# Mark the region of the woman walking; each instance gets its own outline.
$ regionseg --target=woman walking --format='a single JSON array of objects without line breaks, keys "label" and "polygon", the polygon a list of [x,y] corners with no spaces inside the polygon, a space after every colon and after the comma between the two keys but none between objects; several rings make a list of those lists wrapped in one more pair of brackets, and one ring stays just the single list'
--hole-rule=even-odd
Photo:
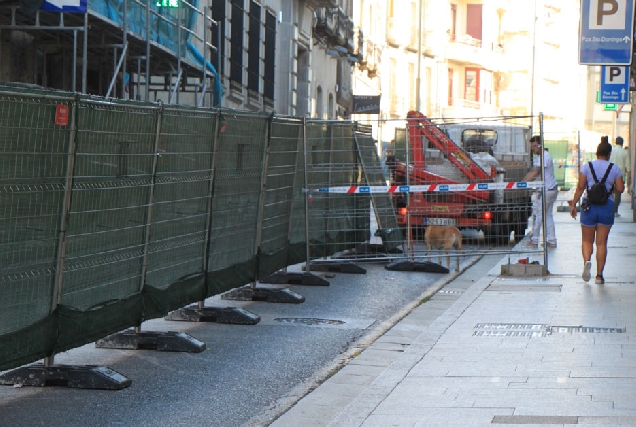
[{"label": "woman walking", "polygon": [[[604,204],[591,204],[585,197],[581,204],[581,214],[580,221],[582,233],[582,253],[584,264],[582,279],[587,282],[591,277],[591,258],[595,241],[596,241],[596,284],[605,284],[603,275],[607,254],[607,242],[609,233],[614,221],[614,207],[613,190],[621,194],[624,190],[624,183],[621,169],[617,166],[609,163],[612,147],[608,140],[608,136],[603,136],[597,148],[596,155],[597,159],[584,165],[581,169],[575,193],[571,205],[570,215],[576,219],[577,211],[576,205],[584,191],[589,190],[596,181],[600,182],[606,174],[605,187],[609,196]],[[590,170],[590,165],[594,171]],[[594,174],[597,178],[595,181]]]}]

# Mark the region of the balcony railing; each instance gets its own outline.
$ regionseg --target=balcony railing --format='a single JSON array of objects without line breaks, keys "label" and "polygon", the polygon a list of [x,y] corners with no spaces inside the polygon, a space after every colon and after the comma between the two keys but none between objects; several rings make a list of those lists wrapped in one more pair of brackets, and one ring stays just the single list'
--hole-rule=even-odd
[{"label": "balcony railing", "polygon": [[338,6],[338,0],[307,0],[306,4],[309,8],[313,9],[326,8],[334,8]]},{"label": "balcony railing", "polygon": [[448,116],[465,117],[474,117],[475,114],[495,116],[502,114],[502,109],[495,105],[482,103],[461,98],[452,98],[449,102],[449,106],[443,108],[443,114]]},{"label": "balcony railing", "polygon": [[505,50],[503,46],[497,44],[492,42],[486,42],[482,40],[475,39],[469,36],[457,36],[454,42],[449,34],[449,42],[446,49],[446,55],[447,59],[464,64],[468,64],[490,69],[494,71],[507,71],[511,66],[506,59],[504,54]]},{"label": "balcony railing", "polygon": [[321,8],[315,10],[315,15],[316,19],[313,30],[315,36],[326,44],[328,49],[333,48],[338,55],[349,57],[354,63],[361,59],[363,40],[361,32],[355,29],[353,21],[339,8]]}]

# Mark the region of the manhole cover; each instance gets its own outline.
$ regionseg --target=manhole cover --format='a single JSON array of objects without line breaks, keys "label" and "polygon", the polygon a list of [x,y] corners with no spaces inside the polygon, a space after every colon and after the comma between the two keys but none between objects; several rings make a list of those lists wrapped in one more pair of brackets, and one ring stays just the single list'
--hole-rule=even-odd
[{"label": "manhole cover", "polygon": [[311,326],[320,325],[341,325],[345,323],[344,321],[331,319],[311,318],[276,318],[273,320],[283,323],[302,324]]}]

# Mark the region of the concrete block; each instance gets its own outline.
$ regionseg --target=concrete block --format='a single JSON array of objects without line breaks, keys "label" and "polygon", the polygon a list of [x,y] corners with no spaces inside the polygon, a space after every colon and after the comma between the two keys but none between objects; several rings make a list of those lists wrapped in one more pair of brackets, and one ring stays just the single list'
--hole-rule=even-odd
[{"label": "concrete block", "polygon": [[510,276],[543,276],[547,275],[547,271],[545,266],[536,264],[502,264],[501,267],[501,275]]}]

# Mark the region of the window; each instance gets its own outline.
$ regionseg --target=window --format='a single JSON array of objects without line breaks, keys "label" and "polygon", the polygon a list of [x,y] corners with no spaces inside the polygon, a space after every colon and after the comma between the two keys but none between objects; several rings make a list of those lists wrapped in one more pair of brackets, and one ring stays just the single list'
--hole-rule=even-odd
[{"label": "window", "polygon": [[220,27],[220,41],[219,38],[219,33],[218,28],[212,26],[211,33],[212,46],[217,47],[218,51],[211,50],[211,62],[219,74],[219,75],[223,75],[224,71],[223,59],[225,56],[225,46],[224,42],[225,38],[226,23],[225,16],[226,15],[225,2],[215,1],[217,2],[212,2],[211,11],[212,9],[212,19],[216,21]]},{"label": "window", "polygon": [[482,4],[467,4],[467,11],[466,34],[472,37],[477,40],[482,41]]},{"label": "window", "polygon": [[391,73],[389,89],[390,93],[390,112],[393,113],[398,110],[399,97],[398,96],[398,86],[397,77],[398,73],[397,62],[395,58],[390,58],[390,67]]},{"label": "window", "polygon": [[493,149],[497,142],[498,136],[497,131],[490,129],[467,129],[462,131],[461,138],[464,148],[467,151],[475,153],[484,152],[493,153]]},{"label": "window", "polygon": [[393,18],[396,16],[396,12],[395,7],[396,7],[395,2],[395,0],[389,0],[388,9],[388,18]]},{"label": "window", "polygon": [[[211,49],[210,61],[220,75],[228,76],[231,86],[239,92],[245,84],[251,94],[263,94],[263,105],[274,108],[275,79],[276,30],[277,20],[275,13],[269,10],[264,10],[257,0],[250,0],[249,10],[244,10],[244,0],[232,0],[228,1],[213,1],[211,7],[212,17],[220,26],[220,37],[217,27],[211,28],[211,36],[212,45],[218,47],[218,51]],[[227,28],[228,23],[230,26],[228,35]]]},{"label": "window", "polygon": [[248,89],[257,93],[260,93],[261,68],[261,57],[260,53],[261,41],[261,7],[253,1],[250,4],[249,14],[248,37],[248,60],[247,69],[248,73],[247,78],[247,85]]},{"label": "window", "polygon": [[232,0],[231,13],[230,56],[230,73],[229,77],[230,81],[243,86],[243,57],[244,11],[242,5],[242,0]]},{"label": "window", "polygon": [[416,104],[418,97],[417,91],[418,87],[417,86],[416,81],[419,76],[416,76],[415,67],[414,63],[409,62],[408,67],[408,71],[409,79],[408,84],[409,90],[408,101],[408,106],[410,110],[415,110],[419,108],[419,105]]},{"label": "window", "polygon": [[419,40],[419,34],[420,26],[418,14],[418,6],[414,1],[411,5],[410,16],[411,14],[411,22],[409,46],[414,49],[417,49],[418,44]]},{"label": "window", "polygon": [[466,68],[465,75],[465,94],[464,98],[469,101],[479,102],[479,68]]},{"label": "window", "polygon": [[503,21],[504,17],[504,11],[500,9],[497,12],[497,43],[498,47],[503,47],[504,39]]},{"label": "window", "polygon": [[453,106],[453,70],[449,68],[448,71],[448,104],[449,106]]},{"label": "window", "polygon": [[451,13],[450,18],[451,18],[450,27],[450,40],[455,42],[456,38],[456,33],[457,11],[457,6],[456,4],[452,4],[450,5],[451,9]]},{"label": "window", "polygon": [[479,87],[481,91],[481,95],[479,97],[480,102],[484,104],[492,104],[493,80],[493,76],[492,72],[485,70],[480,70]]},{"label": "window", "polygon": [[[266,100],[274,101],[275,85],[275,71],[276,27],[276,17],[272,12],[267,11],[265,18],[264,62],[263,93]],[[271,106],[273,107],[273,102]]]},{"label": "window", "polygon": [[319,85],[317,88],[316,99],[316,110],[315,114],[317,118],[321,119],[325,118],[323,116],[323,94],[322,89]]}]

